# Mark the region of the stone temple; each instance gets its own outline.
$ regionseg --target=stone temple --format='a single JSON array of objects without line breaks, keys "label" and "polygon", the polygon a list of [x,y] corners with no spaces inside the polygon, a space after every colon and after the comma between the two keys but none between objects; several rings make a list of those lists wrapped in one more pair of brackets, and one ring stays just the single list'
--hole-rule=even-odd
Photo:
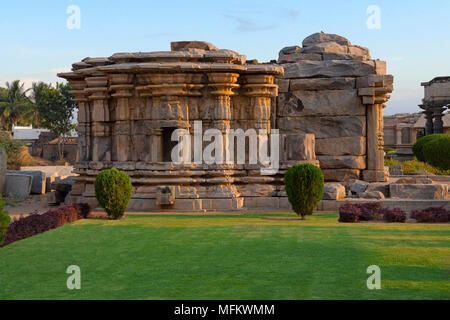
[{"label": "stone temple", "polygon": [[[194,211],[289,208],[282,180],[285,170],[296,163],[312,163],[322,168],[326,181],[346,181],[350,179],[360,179],[373,182],[385,181],[383,142],[383,107],[393,89],[393,77],[386,74],[386,62],[371,59],[369,49],[351,44],[345,37],[321,32],[307,37],[300,46],[285,47],[280,52],[278,62],[259,63],[231,50],[218,49],[210,43],[197,41],[173,42],[170,51],[127,53],[117,53],[108,58],[86,58],[74,64],[72,72],[58,74],[70,82],[78,105],[79,160],[75,167],[76,183],[72,186],[71,201],[96,204],[93,182],[101,170],[114,167],[126,172],[132,178],[133,194],[129,210],[154,210],[169,209],[181,211]],[[246,155],[246,163],[208,163],[194,158],[199,156],[193,143],[187,145],[194,151],[183,155],[184,162],[173,162],[172,151],[177,142],[170,139],[175,130],[184,129],[192,135],[199,120],[203,131],[213,128],[225,135],[230,129],[255,130],[258,134],[257,154],[263,149],[273,154],[272,145],[279,144],[279,169],[271,174],[263,173],[266,163],[248,163],[255,153],[249,137],[243,150]],[[227,153],[230,148],[238,154],[239,142],[219,144]],[[204,150],[211,142],[204,139],[200,143]],[[278,140],[272,140],[274,132],[279,132]]]}]

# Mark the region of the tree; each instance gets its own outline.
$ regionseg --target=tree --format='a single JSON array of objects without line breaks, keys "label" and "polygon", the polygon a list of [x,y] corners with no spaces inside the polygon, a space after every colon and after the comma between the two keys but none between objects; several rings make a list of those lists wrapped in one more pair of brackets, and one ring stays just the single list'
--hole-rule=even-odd
[{"label": "tree", "polygon": [[0,116],[3,128],[10,131],[13,125],[27,125],[33,123],[33,119],[36,113],[35,107],[27,96],[28,90],[24,90],[24,83],[20,84],[20,80],[16,80],[10,83],[6,81],[6,91],[2,90],[0,97]]},{"label": "tree", "polygon": [[73,96],[68,92],[72,89],[69,83],[57,83],[56,86],[42,84],[38,90],[37,88],[35,99],[37,99],[36,103],[40,119],[41,126],[50,130],[51,133],[58,137],[58,151],[60,160],[64,159],[64,145],[71,132],[75,128],[75,124],[72,123],[72,117],[77,105],[73,100]]},{"label": "tree", "polygon": [[290,167],[285,174],[284,179],[285,187],[289,202],[290,202],[293,210],[295,212],[304,220],[306,215],[311,215],[313,211],[317,206],[323,195],[324,185],[324,177],[320,168],[312,164],[307,163],[303,164],[300,164]]}]

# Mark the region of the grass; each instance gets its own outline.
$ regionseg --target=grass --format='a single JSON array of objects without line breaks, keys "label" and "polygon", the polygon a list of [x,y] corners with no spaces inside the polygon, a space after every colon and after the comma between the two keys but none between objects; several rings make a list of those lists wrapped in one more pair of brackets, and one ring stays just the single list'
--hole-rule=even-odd
[{"label": "grass", "polygon": [[[122,221],[83,220],[13,244],[0,249],[0,299],[450,299],[450,225],[402,224],[339,224],[335,213],[314,215],[306,221],[264,219],[275,214],[145,216],[133,215]],[[67,275],[65,271],[69,265],[78,265],[81,269],[81,290],[69,291],[66,286]],[[366,281],[369,276],[366,272],[369,265],[378,265],[381,269],[381,290],[367,290]],[[280,216],[294,217],[287,213]]]},{"label": "grass", "polygon": [[402,165],[402,169],[405,174],[409,174],[415,171],[425,171],[432,174],[437,175],[450,175],[450,170],[443,170],[432,166],[424,162],[419,161],[416,159],[402,162],[388,158],[384,160],[385,167],[386,166],[391,167],[400,164]]}]

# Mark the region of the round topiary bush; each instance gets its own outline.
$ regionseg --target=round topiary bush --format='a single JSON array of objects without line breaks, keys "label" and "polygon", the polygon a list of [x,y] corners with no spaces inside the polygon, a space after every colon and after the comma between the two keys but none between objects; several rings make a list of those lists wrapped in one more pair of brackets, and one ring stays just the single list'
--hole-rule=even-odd
[{"label": "round topiary bush", "polygon": [[413,145],[412,150],[417,160],[424,162],[426,161],[423,151],[423,147],[432,141],[442,135],[438,134],[431,134],[433,135],[428,135],[421,138]]},{"label": "round topiary bush", "polygon": [[101,172],[97,177],[94,184],[96,197],[99,203],[104,209],[108,215],[114,219],[120,219],[123,215],[128,206],[132,192],[132,186],[130,177],[125,173],[114,168],[112,168]]},{"label": "round topiary bush", "polygon": [[450,170],[450,134],[438,134],[430,141],[423,146],[421,151],[426,163],[443,170]]},{"label": "round topiary bush", "polygon": [[306,215],[312,215],[313,210],[317,208],[318,202],[322,199],[324,186],[324,177],[320,168],[311,164],[302,164],[298,165],[295,165],[288,169],[284,177],[284,183],[288,199],[294,211],[304,220]]}]

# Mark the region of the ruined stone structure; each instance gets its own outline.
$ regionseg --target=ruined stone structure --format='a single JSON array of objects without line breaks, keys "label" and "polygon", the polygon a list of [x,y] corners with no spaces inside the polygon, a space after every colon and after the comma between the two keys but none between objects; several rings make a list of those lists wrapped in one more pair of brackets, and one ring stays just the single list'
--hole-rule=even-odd
[{"label": "ruined stone structure", "polygon": [[450,107],[450,76],[444,77],[437,77],[430,81],[421,84],[424,88],[424,97],[420,106],[424,110],[425,118],[426,118],[425,133],[427,135],[435,133],[444,133],[444,128],[442,118],[446,109]]},{"label": "ruined stone structure", "polygon": [[[289,47],[281,50],[279,64],[259,64],[231,50],[220,50],[206,42],[174,42],[170,51],[143,53],[117,53],[108,58],[87,58],[73,65],[72,72],[58,75],[70,82],[79,107],[78,121],[79,157],[75,172],[79,174],[71,192],[72,200],[95,203],[93,183],[97,174],[103,169],[115,167],[129,173],[133,184],[133,195],[129,208],[137,210],[157,210],[168,207],[174,210],[191,211],[254,208],[289,208],[282,181],[285,170],[294,164],[307,162],[322,166],[327,181],[344,181],[351,178],[362,178],[368,181],[385,181],[383,159],[383,108],[393,85],[393,77],[385,74],[385,62],[370,59],[368,49],[351,45],[349,41],[339,36],[319,33],[305,39],[302,47]],[[192,134],[196,131],[196,120],[202,120],[202,129],[216,128],[224,134],[230,129],[255,129],[262,144],[258,144],[258,151],[275,144],[270,134],[278,128],[280,135],[279,170],[269,176],[261,171],[267,165],[260,162],[256,164],[211,164],[195,161],[198,155],[193,142],[190,146],[194,151],[190,156],[182,155],[184,162],[177,164],[172,161],[171,155],[175,142],[171,141],[172,132],[181,128]],[[223,149],[238,149],[238,144],[224,143]],[[247,160],[255,153],[247,147],[245,151]],[[203,149],[212,142],[202,141]]]},{"label": "ruined stone structure", "polygon": [[276,120],[280,128],[293,132],[314,133],[316,140],[316,154],[327,181],[345,181],[352,178],[370,181],[385,181],[383,145],[383,107],[393,89],[393,77],[386,74],[386,63],[379,60],[371,60],[368,48],[352,45],[348,40],[340,36],[322,33],[317,33],[306,38],[302,43],[303,48],[296,46],[281,49],[278,62],[284,67],[285,74],[280,80],[280,92],[276,106]]}]

